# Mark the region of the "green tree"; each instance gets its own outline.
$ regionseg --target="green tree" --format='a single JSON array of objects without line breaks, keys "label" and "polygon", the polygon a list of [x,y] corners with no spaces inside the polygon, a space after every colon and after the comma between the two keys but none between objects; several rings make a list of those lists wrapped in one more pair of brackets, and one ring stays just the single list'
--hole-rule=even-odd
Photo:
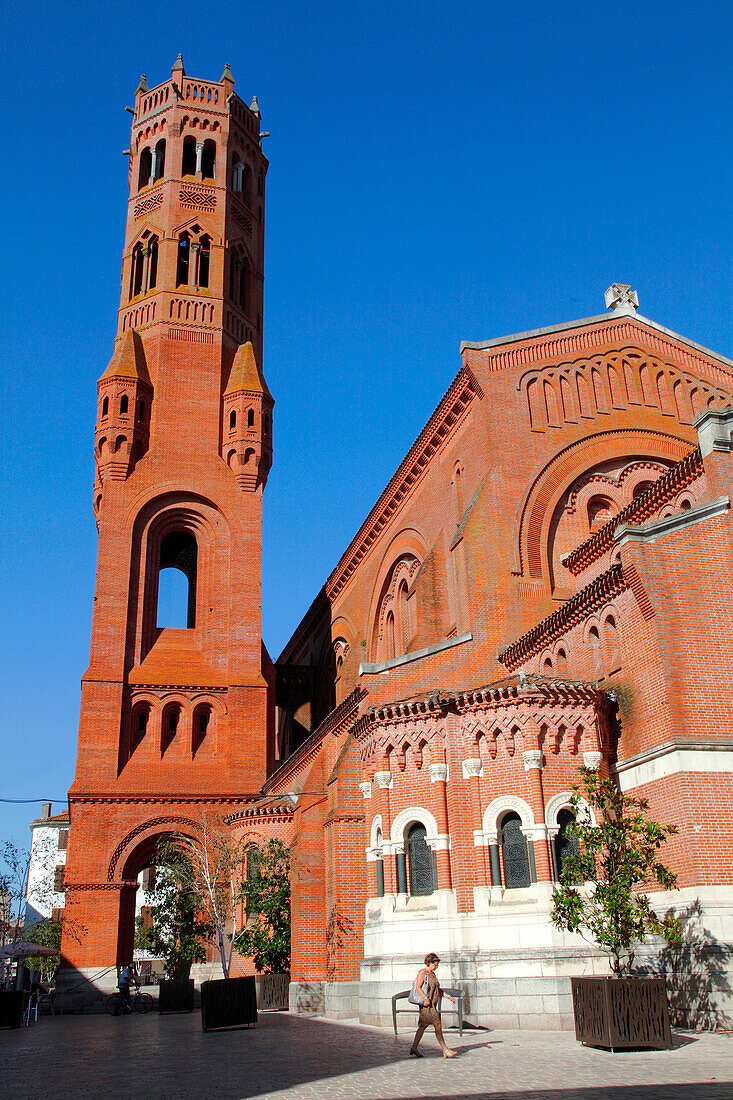
[{"label": "green tree", "polygon": [[[611,968],[617,977],[633,963],[635,946],[650,935],[659,935],[669,944],[681,938],[681,922],[669,913],[661,919],[654,911],[648,897],[640,888],[657,885],[664,890],[676,889],[676,876],[659,858],[659,850],[677,830],[675,825],[661,825],[647,818],[648,800],[627,797],[612,780],[601,778],[595,769],[580,767],[582,786],[575,785],[572,803],[577,818],[566,834],[577,841],[577,850],[567,852],[561,871],[561,884],[554,892],[553,922],[557,927],[588,936],[609,955]],[[597,812],[598,824],[593,823],[589,808]]]},{"label": "green tree", "polygon": [[241,956],[252,957],[258,973],[277,973],[290,972],[291,917],[290,894],[290,851],[282,841],[273,838],[265,847],[249,849],[247,879],[242,885],[241,896],[246,905],[247,923],[235,936],[234,943]]},{"label": "green tree", "polygon": [[182,858],[178,865],[180,889],[191,899],[199,919],[210,927],[210,937],[218,947],[224,978],[229,977],[234,939],[237,934],[238,914],[242,883],[242,871],[245,860],[246,842],[236,837],[225,820],[213,816],[201,815],[193,835],[173,834],[168,842],[172,852]]},{"label": "green tree", "polygon": [[57,953],[53,956],[42,956],[28,957],[27,962],[28,967],[38,973],[42,981],[50,981],[55,974],[60,963],[60,952],[63,926],[62,921],[51,918],[47,918],[38,921],[25,931],[24,939],[28,942],[48,948],[53,948]]},{"label": "green tree", "polygon": [[204,961],[206,957],[205,942],[210,939],[213,929],[212,923],[198,913],[198,896],[190,887],[192,870],[185,856],[169,841],[162,841],[156,850],[155,885],[149,899],[148,916],[137,917],[135,947],[148,951],[154,957],[163,959],[166,975],[173,980],[188,979],[192,963]]}]

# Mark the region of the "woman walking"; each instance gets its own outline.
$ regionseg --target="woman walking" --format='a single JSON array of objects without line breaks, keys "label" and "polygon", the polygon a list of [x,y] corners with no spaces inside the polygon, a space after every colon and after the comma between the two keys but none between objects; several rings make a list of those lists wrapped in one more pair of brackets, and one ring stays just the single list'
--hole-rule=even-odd
[{"label": "woman walking", "polygon": [[455,1000],[442,990],[435,975],[440,960],[438,954],[430,953],[424,958],[425,965],[417,974],[410,997],[413,1002],[420,1005],[418,1026],[409,1055],[416,1057],[424,1057],[417,1049],[426,1029],[430,1026],[434,1026],[436,1037],[445,1058],[454,1058],[458,1052],[448,1049],[444,1041],[440,1014],[437,1007],[441,994],[447,996],[455,1003]]}]

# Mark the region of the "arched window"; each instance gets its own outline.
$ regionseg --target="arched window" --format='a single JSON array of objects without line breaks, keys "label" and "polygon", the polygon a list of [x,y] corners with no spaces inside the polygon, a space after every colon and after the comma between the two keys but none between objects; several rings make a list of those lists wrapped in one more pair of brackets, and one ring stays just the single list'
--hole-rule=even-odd
[{"label": "arched window", "polygon": [[135,707],[132,718],[131,745],[132,752],[140,745],[146,734],[151,710],[150,705],[146,703],[142,703]]},{"label": "arched window", "polygon": [[197,708],[194,714],[192,745],[192,755],[195,757],[205,741],[209,729],[211,718],[211,707],[206,704]]},{"label": "arched window", "polygon": [[263,433],[266,438],[269,434],[270,425],[269,424],[269,416],[264,412],[262,419],[262,423]]},{"label": "arched window", "polygon": [[138,191],[149,184],[151,176],[152,164],[152,155],[150,147],[145,147],[140,154],[138,181]]},{"label": "arched window", "polygon": [[378,850],[376,862],[377,880],[377,897],[384,897],[384,864],[382,844],[383,840],[382,828],[377,828],[376,835],[376,846]]},{"label": "arched window", "polygon": [[252,203],[252,172],[249,165],[243,165],[241,188],[242,198],[246,205],[251,207]]},{"label": "arched window", "polygon": [[129,295],[131,299],[142,292],[144,271],[144,251],[142,242],[138,242],[133,248],[132,257],[131,274],[130,291]]},{"label": "arched window", "polygon": [[178,249],[176,281],[176,286],[185,286],[189,285],[190,250],[190,241],[188,233],[183,233],[179,238]]},{"label": "arched window", "polygon": [[153,157],[153,172],[152,177],[154,181],[164,178],[165,166],[165,161],[166,143],[165,139],[160,139],[155,147]]},{"label": "arched window", "polygon": [[561,647],[556,651],[556,668],[558,673],[562,676],[567,675],[568,670],[567,661],[567,657],[565,649]]},{"label": "arched window", "polygon": [[250,266],[248,261],[245,257],[241,263],[239,274],[239,293],[238,298],[239,304],[245,313],[249,313],[250,305]]},{"label": "arched window", "polygon": [[587,508],[588,516],[588,523],[590,534],[596,531],[612,518],[616,510],[611,501],[605,497],[599,496],[594,496],[588,502]]},{"label": "arched window", "polygon": [[408,868],[410,893],[414,896],[426,896],[432,894],[435,888],[434,884],[432,852],[426,842],[427,829],[421,822],[412,825],[408,831],[405,843]]},{"label": "arched window", "polygon": [[206,234],[200,238],[198,245],[198,259],[196,277],[196,285],[203,288],[208,288],[209,284],[210,260],[210,239]]},{"label": "arched window", "polygon": [[164,710],[161,734],[161,755],[164,755],[166,751],[170,746],[176,735],[180,721],[181,709],[178,704],[173,704]]},{"label": "arched window", "polygon": [[214,141],[209,139],[204,144],[202,155],[201,164],[202,178],[209,179],[215,179],[216,145]]},{"label": "arched window", "polygon": [[149,247],[150,251],[149,256],[148,284],[147,289],[150,290],[155,288],[157,281],[158,251],[158,236],[153,236],[150,241]]},{"label": "arched window", "polygon": [[239,156],[235,155],[232,164],[232,190],[239,194],[242,190],[242,186],[243,166]]},{"label": "arched window", "polygon": [[231,254],[230,258],[229,281],[229,295],[233,303],[237,301],[237,297],[238,278],[240,266],[240,259],[236,256]]},{"label": "arched window", "polygon": [[141,399],[138,403],[138,418],[141,422],[145,422],[146,416],[146,406],[145,401]]},{"label": "arched window", "polygon": [[399,641],[400,649],[400,653],[404,654],[408,651],[411,634],[409,620],[408,601],[408,588],[406,580],[402,580],[399,586],[397,594],[397,602],[398,628],[396,632]]},{"label": "arched window", "polygon": [[102,417],[108,416],[109,406],[109,396],[104,396],[102,403],[102,408],[101,413]]},{"label": "arched window", "polygon": [[124,415],[128,413],[129,400],[127,394],[123,394],[120,399],[120,414]]},{"label": "arched window", "polygon": [[254,408],[249,408],[247,412],[247,427],[250,428],[254,426]]},{"label": "arched window", "polygon": [[504,880],[506,889],[528,887],[531,883],[527,842],[521,828],[521,819],[517,813],[511,812],[504,816],[501,828],[501,843]]},{"label": "arched window", "polygon": [[387,659],[389,660],[395,657],[395,631],[394,616],[391,610],[387,615],[385,627],[386,643]]},{"label": "arched window", "polygon": [[554,839],[556,863],[558,880],[561,876],[564,862],[569,856],[578,850],[578,842],[576,838],[567,836],[568,828],[576,822],[573,812],[567,807],[559,811],[557,819],[558,831]]},{"label": "arched window", "polygon": [[653,485],[652,481],[645,480],[638,483],[633,490],[633,499],[635,500],[649,490]]},{"label": "arched window", "polygon": [[236,427],[236,410],[232,409],[230,412],[229,421],[229,429],[233,431]]},{"label": "arched window", "polygon": [[156,623],[159,628],[191,628],[195,627],[197,562],[197,547],[195,539],[191,533],[186,531],[173,531],[165,535],[161,543],[158,582],[158,603]]},{"label": "arched window", "polygon": [[454,495],[455,513],[456,523],[461,521],[463,514],[463,502],[462,467],[457,465],[454,472]]},{"label": "arched window", "polygon": [[196,145],[195,138],[189,135],[184,140],[182,154],[182,163],[181,172],[182,176],[195,176],[196,172]]}]

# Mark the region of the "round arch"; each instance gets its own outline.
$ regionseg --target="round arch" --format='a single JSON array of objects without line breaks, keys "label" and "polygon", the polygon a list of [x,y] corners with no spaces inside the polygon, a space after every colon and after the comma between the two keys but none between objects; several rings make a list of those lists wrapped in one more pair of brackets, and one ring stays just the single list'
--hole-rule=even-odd
[{"label": "round arch", "polygon": [[382,817],[380,813],[374,816],[371,824],[370,833],[370,847],[373,849],[379,848],[380,845],[377,839],[377,833],[381,831],[382,837],[382,841],[384,840],[382,824]]},{"label": "round arch", "polygon": [[391,833],[391,840],[393,844],[402,844],[409,826],[413,824],[422,824],[426,830],[428,840],[434,840],[438,835],[438,829],[437,822],[431,812],[421,807],[411,806],[398,813],[392,822]]},{"label": "round arch", "polygon": [[149,859],[148,849],[154,849],[160,836],[176,832],[183,832],[190,835],[196,835],[200,828],[193,819],[180,815],[158,817],[142,823],[126,834],[117,846],[110,859],[107,875],[107,881],[122,883],[130,880],[125,876],[139,860]]},{"label": "round arch", "polygon": [[483,818],[483,832],[489,834],[498,832],[500,820],[505,813],[515,812],[519,815],[523,827],[528,827],[535,824],[534,815],[528,803],[518,796],[504,795],[496,798],[487,806]]},{"label": "round arch", "polygon": [[[551,797],[546,804],[545,815],[545,822],[549,829],[557,830],[558,826],[558,816],[562,809],[572,809],[572,799],[574,792],[568,790],[559,793]],[[579,804],[582,809],[590,814],[591,823],[594,825],[597,823],[596,818],[591,808],[585,799],[579,798]]]},{"label": "round arch", "polygon": [[550,577],[547,553],[550,527],[555,508],[563,494],[583,472],[602,462],[623,457],[628,454],[645,455],[651,459],[669,463],[679,462],[695,443],[691,433],[690,439],[653,429],[619,428],[589,436],[568,446],[555,455],[537,475],[516,517],[513,537],[515,560],[513,572],[517,575],[538,579]]},{"label": "round arch", "polygon": [[416,528],[405,528],[391,540],[382,557],[372,590],[367,621],[369,625],[369,652],[373,659],[379,625],[379,615],[382,597],[393,568],[400,558],[409,555],[415,558],[422,564],[427,552],[427,540]]}]

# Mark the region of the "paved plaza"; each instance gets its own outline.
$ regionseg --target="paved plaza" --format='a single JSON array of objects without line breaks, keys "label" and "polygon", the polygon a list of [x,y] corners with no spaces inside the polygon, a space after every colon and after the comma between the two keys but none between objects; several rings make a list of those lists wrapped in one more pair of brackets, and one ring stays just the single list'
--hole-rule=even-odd
[{"label": "paved plaza", "polygon": [[199,1015],[160,1016],[155,1012],[146,1017],[70,1016],[43,1019],[26,1030],[0,1032],[0,1095],[13,1099],[44,1098],[143,1097],[147,1100],[220,1097],[271,1100],[315,1100],[325,1097],[383,1100],[414,1097],[517,1100],[733,1100],[733,1036],[676,1032],[673,1052],[610,1053],[581,1047],[569,1032],[465,1031],[462,1038],[451,1028],[447,1042],[461,1054],[450,1062],[441,1058],[434,1038],[425,1037],[423,1060],[408,1058],[412,1032],[401,1031],[398,1039],[386,1030],[277,1013],[262,1014],[258,1028],[203,1034]]}]

